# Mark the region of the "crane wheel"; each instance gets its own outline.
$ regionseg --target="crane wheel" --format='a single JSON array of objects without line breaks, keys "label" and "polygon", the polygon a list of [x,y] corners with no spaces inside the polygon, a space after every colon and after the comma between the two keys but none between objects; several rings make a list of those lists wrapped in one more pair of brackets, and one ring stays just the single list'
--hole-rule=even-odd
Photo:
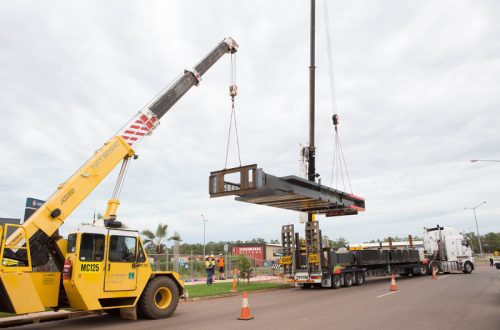
[{"label": "crane wheel", "polygon": [[150,319],[160,319],[170,317],[176,309],[179,301],[179,291],[177,286],[171,278],[164,276],[158,276],[149,281],[138,302],[138,310],[141,316]]}]

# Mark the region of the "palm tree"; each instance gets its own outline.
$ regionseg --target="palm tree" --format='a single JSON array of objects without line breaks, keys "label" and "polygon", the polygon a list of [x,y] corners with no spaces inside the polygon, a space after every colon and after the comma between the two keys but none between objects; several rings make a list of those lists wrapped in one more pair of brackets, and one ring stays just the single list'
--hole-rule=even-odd
[{"label": "palm tree", "polygon": [[155,233],[150,230],[146,229],[141,231],[141,235],[147,237],[143,242],[146,248],[150,249],[153,253],[160,254],[166,252],[166,246],[163,242],[167,235],[167,231],[168,225],[166,224],[159,223]]},{"label": "palm tree", "polygon": [[182,241],[182,240],[179,233],[176,231],[174,231],[174,235],[167,239],[170,240],[168,241],[173,240],[174,242],[174,247],[173,251],[174,255],[174,271],[178,271],[178,262],[179,246],[179,242]]},{"label": "palm tree", "polygon": [[169,240],[173,240],[175,245],[175,242],[179,242],[182,241],[182,240],[179,233],[176,231],[174,231],[174,235],[167,239]]}]

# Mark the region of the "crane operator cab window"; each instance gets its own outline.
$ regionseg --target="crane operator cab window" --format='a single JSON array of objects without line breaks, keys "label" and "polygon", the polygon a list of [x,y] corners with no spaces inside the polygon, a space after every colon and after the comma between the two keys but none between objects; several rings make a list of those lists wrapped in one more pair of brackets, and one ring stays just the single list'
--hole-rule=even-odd
[{"label": "crane operator cab window", "polygon": [[136,237],[120,236],[111,236],[110,240],[109,261],[118,262],[136,262]]},{"label": "crane operator cab window", "polygon": [[80,261],[90,261],[99,262],[103,261],[104,257],[104,252],[105,236],[101,234],[94,234],[84,233],[81,238],[80,251]]}]

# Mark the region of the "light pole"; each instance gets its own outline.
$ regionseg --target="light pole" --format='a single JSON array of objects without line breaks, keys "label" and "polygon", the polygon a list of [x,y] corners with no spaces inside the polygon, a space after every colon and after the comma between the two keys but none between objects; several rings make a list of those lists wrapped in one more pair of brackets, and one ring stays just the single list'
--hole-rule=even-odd
[{"label": "light pole", "polygon": [[472,209],[474,213],[475,222],[476,224],[476,229],[478,238],[478,242],[481,256],[483,254],[482,247],[480,239],[480,234],[479,234],[477,218],[476,212],[476,208],[477,208],[486,203],[487,202],[483,202],[471,208],[466,207],[463,209]]},{"label": "light pole", "polygon": [[201,216],[203,220],[203,256],[207,255],[205,254],[206,250],[205,252],[206,247],[205,238],[205,225],[208,220],[207,221],[202,213]]},{"label": "light pole", "polygon": [[475,160],[471,160],[471,162],[500,162],[500,160],[479,160],[473,159]]}]

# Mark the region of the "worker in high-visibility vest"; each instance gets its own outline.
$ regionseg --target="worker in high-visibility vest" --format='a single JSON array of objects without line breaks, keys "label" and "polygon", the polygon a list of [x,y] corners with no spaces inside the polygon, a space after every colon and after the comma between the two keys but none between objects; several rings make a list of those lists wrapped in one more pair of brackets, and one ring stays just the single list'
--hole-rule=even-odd
[{"label": "worker in high-visibility vest", "polygon": [[219,254],[219,256],[217,260],[217,264],[219,272],[219,279],[224,281],[225,277],[224,271],[225,261],[222,254]]},{"label": "worker in high-visibility vest", "polygon": [[205,260],[204,264],[207,274],[206,283],[207,285],[211,285],[213,283],[214,271],[214,265],[211,260],[209,256],[207,256],[209,255],[205,256]]}]

